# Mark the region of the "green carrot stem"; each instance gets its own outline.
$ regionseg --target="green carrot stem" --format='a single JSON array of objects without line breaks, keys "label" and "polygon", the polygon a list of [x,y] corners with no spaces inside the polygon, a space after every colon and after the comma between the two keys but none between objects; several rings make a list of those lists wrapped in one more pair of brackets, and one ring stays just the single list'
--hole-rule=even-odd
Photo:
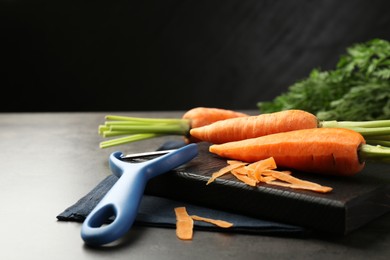
[{"label": "green carrot stem", "polygon": [[189,125],[163,125],[159,124],[157,125],[111,125],[110,127],[110,131],[133,131],[139,133],[160,133],[169,134],[184,135],[188,133],[189,129]]},{"label": "green carrot stem", "polygon": [[390,127],[379,127],[373,128],[355,127],[349,127],[349,129],[353,130],[360,133],[361,134],[365,137],[371,136],[384,135],[390,134]]},{"label": "green carrot stem", "polygon": [[379,145],[372,145],[364,144],[363,146],[362,144],[359,150],[359,155],[363,160],[368,159],[374,160],[376,161],[389,162],[390,160],[390,147],[386,147]]},{"label": "green carrot stem", "polygon": [[188,135],[190,128],[190,122],[188,119],[152,118],[145,118],[131,117],[111,115],[107,115],[106,118],[107,120],[104,125],[99,127],[99,134],[109,136],[116,135],[117,131],[127,131],[132,134],[143,133],[171,134],[176,135]]},{"label": "green carrot stem", "polygon": [[159,123],[178,124],[189,124],[189,120],[185,119],[169,118],[146,118],[132,117],[122,116],[110,115],[105,116],[106,120],[123,121],[131,121],[141,123]]},{"label": "green carrot stem", "polygon": [[371,140],[366,140],[367,144],[374,145],[378,145],[386,147],[390,147],[390,141],[380,140],[373,140],[369,139]]},{"label": "green carrot stem", "polygon": [[373,121],[360,122],[344,121],[325,121],[320,123],[320,127],[337,128],[345,128],[353,130],[361,134],[366,138],[374,136],[385,136],[390,135],[390,120],[375,120]]},{"label": "green carrot stem", "polygon": [[105,131],[109,131],[109,127],[104,125],[100,125],[98,128],[98,132],[100,135],[104,133]]},{"label": "green carrot stem", "polygon": [[323,127],[343,127],[347,128],[352,127],[363,127],[367,128],[386,127],[390,127],[390,120],[382,120],[362,121],[338,121],[332,120],[334,121],[324,121],[320,123]]},{"label": "green carrot stem", "polygon": [[364,139],[369,140],[377,140],[390,141],[390,135],[379,135],[377,136],[368,136]]},{"label": "green carrot stem", "polygon": [[105,148],[109,147],[123,144],[138,141],[152,138],[160,136],[158,135],[160,134],[147,133],[149,134],[137,134],[124,137],[120,138],[113,139],[106,141],[100,143],[100,148]]},{"label": "green carrot stem", "polygon": [[157,125],[155,124],[167,125],[168,123],[151,122],[131,121],[106,121],[105,124],[105,126],[119,125]]},{"label": "green carrot stem", "polygon": [[126,131],[106,131],[101,133],[102,137],[109,137],[125,135],[130,135],[137,134],[136,132]]},{"label": "green carrot stem", "polygon": [[187,119],[153,118],[144,118],[121,116],[111,115],[107,115],[105,124],[99,126],[99,134],[106,138],[107,137],[111,137],[123,135],[129,135],[124,137],[109,140],[100,143],[100,147],[104,148],[151,138],[163,135],[188,135],[190,128],[190,121]]}]

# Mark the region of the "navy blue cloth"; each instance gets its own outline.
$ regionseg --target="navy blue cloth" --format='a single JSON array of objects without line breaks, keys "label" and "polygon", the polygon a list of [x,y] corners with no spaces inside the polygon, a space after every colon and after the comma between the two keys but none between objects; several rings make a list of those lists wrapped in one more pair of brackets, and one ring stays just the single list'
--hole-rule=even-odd
[{"label": "navy blue cloth", "polygon": [[[186,207],[187,211],[190,215],[196,215],[216,219],[224,220],[233,223],[233,227],[228,229],[223,229],[208,223],[199,221],[195,221],[194,226],[197,229],[215,231],[233,232],[256,233],[267,234],[302,235],[309,231],[301,227],[253,218],[241,215],[207,208],[155,196],[144,195],[141,202],[135,224],[141,225],[163,227],[169,227],[174,228],[176,224],[176,219],[174,211],[174,207]],[[57,219],[61,221],[68,221],[83,222],[87,216],[114,184],[118,179],[115,175],[110,175],[104,179],[92,190],[73,205],[69,207],[57,216]]]},{"label": "navy blue cloth", "polygon": [[[176,201],[165,198],[148,195],[144,195],[141,202],[136,220],[134,225],[141,225],[163,227],[169,227],[174,228],[176,224],[176,217],[174,211],[174,207],[186,207],[187,211],[190,215],[194,215],[227,221],[233,223],[233,227],[226,229],[220,228],[214,225],[205,222],[197,221],[194,222],[194,228],[204,230],[230,232],[252,233],[274,235],[301,235],[306,234],[310,231],[302,227],[254,218],[199,206],[183,202]],[[80,199],[57,216],[57,219],[61,221],[68,221],[83,222],[87,216],[115,183],[119,179],[114,175],[110,175],[104,179],[93,189]],[[172,149],[177,148],[185,144],[178,142],[168,142],[157,150]]]}]

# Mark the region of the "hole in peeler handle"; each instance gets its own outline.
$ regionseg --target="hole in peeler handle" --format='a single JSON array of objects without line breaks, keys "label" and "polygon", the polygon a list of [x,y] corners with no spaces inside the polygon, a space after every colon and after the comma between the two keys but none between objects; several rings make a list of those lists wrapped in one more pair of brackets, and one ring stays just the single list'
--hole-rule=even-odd
[{"label": "hole in peeler handle", "polygon": [[90,218],[88,225],[93,228],[98,228],[109,224],[115,220],[117,213],[115,208],[113,204],[108,204],[110,205],[106,205],[98,210],[94,213],[93,217]]}]

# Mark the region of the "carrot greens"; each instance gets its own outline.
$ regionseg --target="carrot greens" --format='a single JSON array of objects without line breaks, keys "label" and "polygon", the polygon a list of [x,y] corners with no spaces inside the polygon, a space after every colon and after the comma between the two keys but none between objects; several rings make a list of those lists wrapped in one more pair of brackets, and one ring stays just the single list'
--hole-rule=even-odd
[{"label": "carrot greens", "polygon": [[374,39],[366,42],[355,44],[346,49],[346,54],[341,56],[334,70],[323,71],[319,69],[313,69],[307,78],[298,81],[289,87],[287,91],[278,96],[273,101],[259,102],[257,105],[262,113],[266,113],[289,109],[301,109],[312,113],[322,120],[350,120],[352,121],[390,119],[390,42],[380,39]]}]

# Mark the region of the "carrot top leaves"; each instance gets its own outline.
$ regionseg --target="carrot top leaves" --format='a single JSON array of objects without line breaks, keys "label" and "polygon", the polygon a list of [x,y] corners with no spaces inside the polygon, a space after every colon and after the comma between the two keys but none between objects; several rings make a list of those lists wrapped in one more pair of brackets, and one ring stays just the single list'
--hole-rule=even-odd
[{"label": "carrot top leaves", "polygon": [[382,39],[373,39],[369,41],[352,45],[346,49],[346,53],[340,57],[335,69],[325,71],[318,69],[313,69],[307,78],[298,81],[289,87],[288,91],[278,96],[273,100],[269,102],[259,102],[257,105],[262,113],[274,112],[289,109],[302,109],[312,113],[322,120],[371,120],[386,119],[390,118],[390,94],[389,90],[390,84],[390,42]]}]

